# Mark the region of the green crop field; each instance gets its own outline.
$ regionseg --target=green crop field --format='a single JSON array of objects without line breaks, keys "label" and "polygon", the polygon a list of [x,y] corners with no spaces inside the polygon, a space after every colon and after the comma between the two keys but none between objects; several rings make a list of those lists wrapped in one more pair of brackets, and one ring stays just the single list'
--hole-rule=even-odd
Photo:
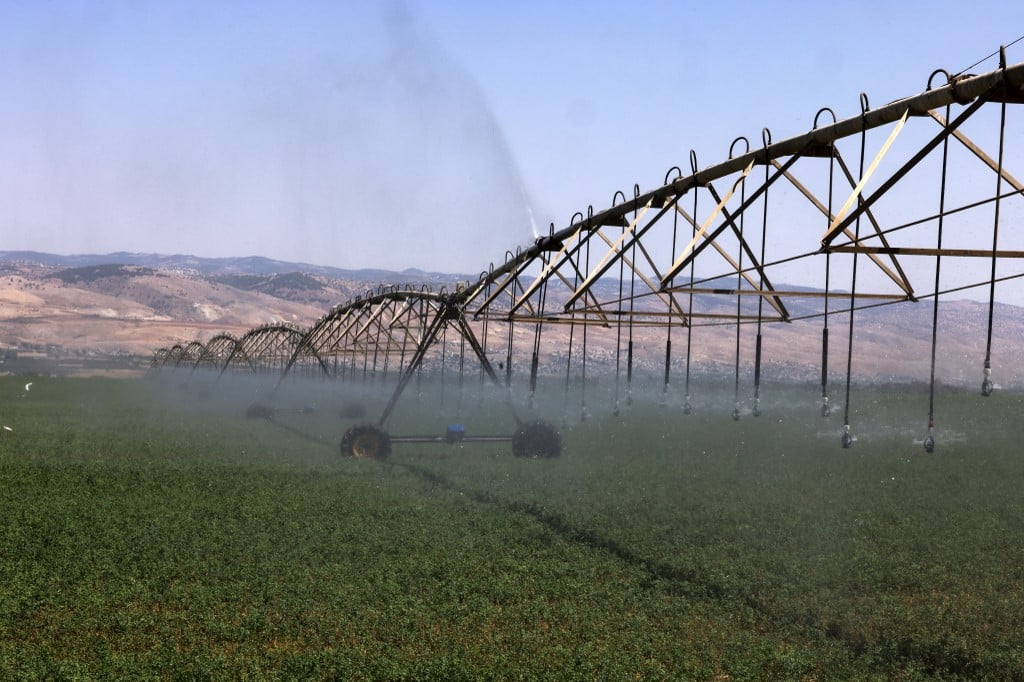
[{"label": "green crop field", "polygon": [[[0,378],[0,456],[0,679],[691,679],[695,680],[1024,679],[1024,460],[1021,395],[1000,393],[988,398],[944,388],[937,398],[937,451],[929,456],[922,447],[928,394],[916,388],[855,388],[851,423],[858,442],[848,451],[838,445],[842,416],[820,417],[813,389],[773,387],[765,391],[762,417],[732,421],[730,400],[710,397],[691,415],[642,400],[617,416],[595,404],[590,419],[563,429],[563,456],[553,460],[514,459],[508,444],[397,444],[387,461],[348,460],[339,456],[339,437],[352,422],[337,415],[346,400],[330,386],[287,387],[281,401],[299,407],[315,398],[316,412],[279,411],[271,421],[244,417],[254,391],[199,393],[197,382],[34,378]],[[447,404],[474,434],[511,431],[500,401],[469,399],[453,409],[455,387],[448,385]],[[396,434],[444,430],[437,399],[409,397],[388,426]],[[558,393],[522,417],[563,414]],[[372,419],[387,395],[376,386],[366,399]]]}]

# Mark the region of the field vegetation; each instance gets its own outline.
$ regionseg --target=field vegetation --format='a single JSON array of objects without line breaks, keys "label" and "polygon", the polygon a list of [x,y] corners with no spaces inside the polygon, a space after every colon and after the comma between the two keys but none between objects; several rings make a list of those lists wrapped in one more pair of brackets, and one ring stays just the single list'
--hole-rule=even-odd
[{"label": "field vegetation", "polygon": [[[164,380],[50,379],[0,378],[0,450],[0,677],[5,679],[226,678],[271,679],[904,679],[1024,679],[1024,461],[1020,444],[1022,396],[1000,392],[988,399],[947,389],[938,395],[936,453],[923,452],[928,395],[913,387],[856,389],[851,422],[858,441],[849,451],[839,447],[841,417],[821,418],[813,389],[774,386],[763,392],[764,415],[732,421],[730,396],[698,391],[694,415],[642,398],[616,416],[592,403],[590,420],[571,419],[563,431],[564,454],[556,460],[514,459],[508,444],[396,444],[389,460],[342,460],[337,444],[349,421],[338,410],[360,398],[374,418],[387,395],[379,386],[362,396],[341,393],[338,386],[291,384],[276,398],[273,419],[246,419],[244,407],[258,395],[255,384],[200,391],[203,381]],[[404,400],[388,427],[393,434],[443,433],[446,421],[461,420],[468,435],[511,432],[511,418],[500,400],[466,396],[460,404],[450,383],[443,406],[435,391]],[[521,417],[562,419],[562,395],[556,390]]]}]

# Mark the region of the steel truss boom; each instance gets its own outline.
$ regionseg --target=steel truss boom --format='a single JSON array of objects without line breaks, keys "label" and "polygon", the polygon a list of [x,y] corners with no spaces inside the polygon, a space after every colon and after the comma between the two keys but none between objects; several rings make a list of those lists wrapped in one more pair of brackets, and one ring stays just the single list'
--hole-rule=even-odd
[{"label": "steel truss boom", "polygon": [[[848,376],[853,353],[854,311],[861,307],[940,296],[939,258],[988,259],[991,269],[980,283],[995,289],[997,261],[1024,259],[1024,248],[999,242],[999,224],[1007,220],[1004,206],[1022,207],[1024,188],[1009,167],[1021,163],[1020,132],[1007,135],[1007,107],[1024,103],[1024,64],[1007,65],[1003,50],[999,68],[983,74],[948,76],[943,84],[872,109],[862,93],[858,115],[839,120],[830,108],[819,110],[811,130],[776,142],[765,128],[759,144],[736,137],[725,160],[701,169],[691,150],[688,173],[674,166],[657,189],[614,194],[610,207],[576,212],[564,226],[512,251],[473,280],[436,292],[426,287],[382,287],[332,309],[305,331],[279,325],[259,328],[237,339],[228,335],[156,351],[153,366],[242,366],[251,371],[279,371],[278,386],[297,366],[333,378],[396,376],[398,382],[379,422],[387,421],[404,389],[441,344],[440,363],[444,367],[446,335],[450,333],[478,360],[481,375],[500,383],[487,352],[497,341],[506,347],[505,386],[511,382],[514,348],[531,344],[531,392],[535,385],[544,328],[568,328],[568,343],[559,335],[568,386],[572,368],[579,366],[585,383],[587,357],[594,354],[592,330],[614,334],[615,373],[632,378],[639,328],[664,328],[664,384],[669,384],[673,328],[686,330],[688,374],[693,327],[734,324],[737,387],[743,324],[757,324],[754,369],[756,396],[762,360],[761,322],[789,322],[817,316],[824,320],[821,376],[827,377],[829,299],[843,298],[841,311],[849,314]],[[817,268],[820,262],[825,275],[825,288],[775,287],[785,267]],[[964,187],[969,167],[994,181],[994,192],[973,197]],[[915,190],[921,181],[940,190],[939,210],[905,216],[927,204]],[[941,235],[945,222],[966,244],[943,243]],[[920,285],[927,260],[935,279],[932,292]],[[989,144],[998,143],[999,153],[987,153],[975,135]],[[961,155],[953,165],[946,161],[951,148]],[[998,108],[999,126],[985,116]],[[941,151],[941,181],[934,171]]]}]

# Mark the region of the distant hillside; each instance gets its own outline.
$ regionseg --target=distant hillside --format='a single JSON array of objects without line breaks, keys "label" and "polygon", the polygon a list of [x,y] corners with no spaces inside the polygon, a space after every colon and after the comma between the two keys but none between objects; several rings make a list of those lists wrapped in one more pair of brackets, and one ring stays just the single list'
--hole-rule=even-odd
[{"label": "distant hillside", "polygon": [[245,290],[260,290],[266,292],[273,290],[281,291],[312,290],[317,290],[322,287],[322,283],[314,277],[301,272],[292,272],[282,275],[261,276],[257,275],[225,275],[213,277],[214,281]]},{"label": "distant hillside", "polygon": [[[0,252],[0,351],[20,357],[35,353],[50,358],[134,355],[147,360],[157,348],[225,332],[240,335],[258,325],[282,321],[307,329],[333,307],[385,284],[451,286],[460,276],[407,270],[401,273],[373,270],[350,271],[255,258],[218,259],[132,254],[93,256],[57,256],[19,252]],[[857,311],[854,374],[872,380],[922,380],[928,378],[932,306],[930,302],[905,303]],[[764,326],[764,377],[813,382],[820,376],[823,298],[786,298],[793,323]],[[943,299],[940,306],[937,362],[939,381],[967,385],[979,383],[986,342],[987,304]],[[697,322],[691,334],[679,327],[672,331],[674,349],[691,336],[694,371],[731,373],[735,365],[736,327],[720,320],[735,314],[735,297],[730,294],[695,294],[694,308],[712,315]],[[997,383],[1024,386],[1024,366],[1017,361],[1024,341],[1024,307],[996,304],[992,355]],[[637,372],[661,376],[667,330],[640,327],[630,332],[635,343]],[[547,373],[564,373],[570,328],[561,324],[545,327],[541,363]],[[619,339],[613,326],[602,334],[599,328],[589,337],[588,356],[594,368],[614,368]],[[845,369],[847,313],[830,317],[830,373]],[[744,324],[741,331],[741,369],[748,375],[752,370],[755,325]],[[594,285],[604,300],[616,300],[618,282],[600,281]],[[569,292],[564,286],[548,291],[548,306],[559,307]],[[704,281],[702,289],[730,291],[735,281]],[[757,298],[750,295],[744,303],[744,314],[756,313]],[[832,312],[846,307],[842,292],[836,292]],[[661,300],[650,298],[637,304],[649,310]],[[676,353],[675,362],[681,362],[686,353]],[[9,363],[0,370],[15,371]]]},{"label": "distant hillside", "polygon": [[106,264],[102,265],[92,265],[60,270],[47,277],[58,279],[67,284],[74,283],[91,283],[101,279],[115,277],[130,277],[152,276],[157,273],[151,268],[129,265]]},{"label": "distant hillside", "polygon": [[208,276],[247,275],[268,275],[297,272],[359,282],[403,281],[449,284],[455,280],[476,279],[469,276],[430,272],[412,268],[399,272],[376,269],[347,269],[281,261],[262,257],[208,258],[185,255],[167,255],[119,252],[106,254],[60,255],[30,251],[0,251],[0,263],[21,263],[63,268],[82,268],[115,265],[130,265],[161,269],[189,271]]},{"label": "distant hillside", "polygon": [[[244,291],[260,293],[284,300],[322,306],[327,309],[362,292],[366,284],[355,280],[308,274],[303,272],[288,272],[281,274],[233,274],[209,276],[210,281]],[[380,280],[371,280],[375,282],[387,281],[387,276],[382,276]]]}]

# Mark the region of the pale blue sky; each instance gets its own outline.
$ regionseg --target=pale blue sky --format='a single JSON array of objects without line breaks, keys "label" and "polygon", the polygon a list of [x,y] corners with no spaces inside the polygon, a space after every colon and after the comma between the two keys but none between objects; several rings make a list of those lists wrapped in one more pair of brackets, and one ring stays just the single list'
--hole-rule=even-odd
[{"label": "pale blue sky", "polygon": [[[687,166],[691,147],[703,166],[723,160],[739,134],[758,140],[763,126],[778,140],[806,131],[819,107],[830,106],[843,118],[858,113],[860,91],[875,104],[920,92],[933,69],[961,70],[1024,33],[1024,2],[730,2],[479,3],[454,1],[360,2],[92,2],[0,0],[0,250],[29,249],[66,253],[137,251],[217,256],[258,255],[335,266],[477,272],[532,236],[530,211],[540,229],[565,227],[574,211],[608,207],[615,191],[658,187],[671,165]],[[1011,62],[1024,61],[1024,42],[1010,49]],[[996,68],[992,59],[974,71]]]}]

